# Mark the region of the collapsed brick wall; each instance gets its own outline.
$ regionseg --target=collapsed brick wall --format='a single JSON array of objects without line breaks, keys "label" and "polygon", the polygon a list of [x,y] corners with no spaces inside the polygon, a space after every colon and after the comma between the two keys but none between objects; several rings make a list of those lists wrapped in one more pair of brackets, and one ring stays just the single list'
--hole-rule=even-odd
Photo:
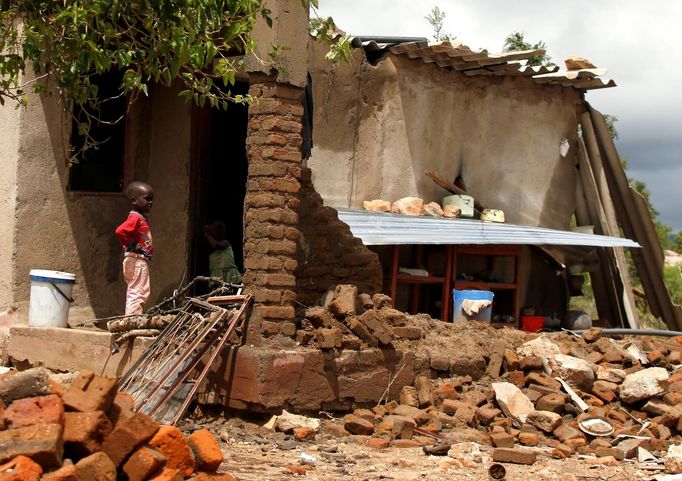
[{"label": "collapsed brick wall", "polygon": [[250,95],[259,98],[258,102],[249,108],[247,151],[249,163],[248,178],[245,200],[244,237],[244,259],[246,292],[254,294],[254,305],[249,321],[246,341],[250,344],[258,344],[261,339],[280,334],[289,337],[295,336],[296,328],[295,318],[296,284],[295,271],[297,267],[296,253],[299,236],[299,198],[302,154],[301,149],[302,142],[303,88],[275,83],[274,78],[255,74],[251,79]]},{"label": "collapsed brick wall", "polygon": [[302,166],[303,89],[274,82],[273,76],[253,75],[249,94],[259,99],[249,110],[247,152],[249,163],[245,202],[244,259],[246,292],[254,295],[253,309],[249,318],[246,343],[259,344],[262,339],[277,336],[294,339],[297,330],[295,305],[314,305],[326,291],[340,283],[353,283],[363,292],[376,293],[382,288],[382,269],[377,256],[352,235],[347,225],[340,221],[334,208],[326,207],[312,184],[310,170]]},{"label": "collapsed brick wall", "polygon": [[327,290],[334,288],[338,284],[355,284],[359,291],[373,294],[382,290],[382,268],[377,254],[368,249],[359,239],[353,236],[348,225],[338,219],[337,210],[323,205],[323,200],[312,184],[310,168],[302,168],[300,182],[301,183],[299,214],[300,219],[299,228],[300,234],[297,255],[298,267],[295,272],[297,298],[299,303],[306,306],[316,305]]}]

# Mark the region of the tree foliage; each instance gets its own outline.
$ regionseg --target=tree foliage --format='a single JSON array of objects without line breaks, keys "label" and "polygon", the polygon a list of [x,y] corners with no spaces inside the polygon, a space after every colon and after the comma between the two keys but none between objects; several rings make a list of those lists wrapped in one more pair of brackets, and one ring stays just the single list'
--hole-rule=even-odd
[{"label": "tree foliage", "polygon": [[325,58],[337,65],[343,62],[349,62],[351,57],[351,51],[350,36],[343,34],[337,27],[332,17],[320,17],[317,13],[317,9],[313,9],[313,15],[310,20],[309,25],[309,33],[317,39],[328,41],[331,46]]},{"label": "tree foliage", "polygon": [[431,26],[433,30],[433,38],[435,42],[451,41],[456,38],[456,36],[443,32],[443,24],[446,17],[447,16],[445,12],[441,10],[438,6],[434,6],[428,15],[424,17]]},{"label": "tree foliage", "polygon": [[[4,0],[0,5],[0,73],[4,79],[0,89],[0,98],[9,97],[21,101],[26,87],[19,84],[20,75],[30,64],[38,79],[48,76],[55,81],[57,90],[68,102],[86,106],[97,102],[97,88],[92,79],[94,75],[114,70],[123,71],[122,92],[129,95],[147,94],[151,83],[169,85],[176,79],[180,79],[186,88],[181,95],[193,98],[200,106],[209,101],[210,105],[226,107],[228,101],[235,100],[229,93],[229,87],[234,84],[236,71],[241,67],[238,56],[253,51],[254,45],[249,34],[260,14],[270,23],[269,10],[261,5],[261,0],[203,0],[72,0],[68,1]],[[33,87],[40,88],[41,83],[35,82]]]},{"label": "tree foliage", "polygon": [[[516,31],[511,33],[505,38],[505,42],[503,48],[504,52],[518,51],[531,50],[535,50],[539,49],[546,50],[546,45],[544,41],[540,41],[533,44],[525,40],[525,32]],[[532,66],[538,66],[542,65],[547,66],[552,66],[555,64],[551,61],[551,57],[545,53],[541,55],[530,57],[527,61],[527,65]]]},{"label": "tree foliage", "polygon": [[[140,94],[147,95],[152,84],[170,85],[179,81],[184,86],[180,95],[200,105],[226,109],[230,102],[252,102],[251,97],[232,94],[231,87],[235,84],[237,72],[243,67],[245,55],[254,52],[255,44],[251,32],[257,20],[261,18],[272,27],[271,11],[259,0],[0,0],[0,105],[10,98],[20,105],[27,103],[29,89],[40,91],[48,80],[63,100],[67,111],[80,111],[77,121],[79,132],[87,137],[91,123],[97,121],[100,105],[111,99],[101,97],[95,78],[103,73],[118,72],[122,79],[119,95],[126,95],[131,102]],[[268,58],[260,60],[276,69],[282,69],[278,59],[287,46],[272,45]],[[317,0],[301,0],[303,8],[317,10]],[[30,67],[35,75],[26,83],[22,83],[25,71]]]},{"label": "tree foliage", "polygon": [[619,133],[615,125],[618,121],[618,117],[608,114],[604,114],[603,116],[608,128],[610,134],[613,140],[618,140],[619,136]]}]

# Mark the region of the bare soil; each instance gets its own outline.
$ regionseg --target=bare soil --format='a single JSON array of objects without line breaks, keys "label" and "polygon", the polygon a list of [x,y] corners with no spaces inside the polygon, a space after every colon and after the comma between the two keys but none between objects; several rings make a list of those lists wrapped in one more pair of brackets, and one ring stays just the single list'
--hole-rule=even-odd
[{"label": "bare soil", "polygon": [[[364,445],[368,438],[364,436],[350,436],[342,439],[320,433],[313,441],[299,442],[290,436],[264,429],[253,423],[234,418],[226,421],[213,422],[204,426],[209,428],[219,437],[225,458],[221,471],[232,473],[239,481],[268,481],[297,479],[301,478],[312,481],[368,481],[375,480],[422,481],[489,480],[492,447],[481,445],[482,459],[481,463],[453,459],[447,456],[432,456],[424,454],[421,448],[403,448],[391,447],[379,450]],[[653,474],[638,467],[636,462],[630,461],[619,462],[614,465],[600,465],[593,459],[581,459],[576,456],[561,460],[541,455],[533,466],[504,464],[506,471],[505,481],[574,481],[597,480],[629,481],[651,479]],[[299,461],[303,453],[315,458],[314,466],[305,465]],[[309,469],[303,474],[293,474],[289,467]],[[196,428],[190,424],[186,428]]]}]

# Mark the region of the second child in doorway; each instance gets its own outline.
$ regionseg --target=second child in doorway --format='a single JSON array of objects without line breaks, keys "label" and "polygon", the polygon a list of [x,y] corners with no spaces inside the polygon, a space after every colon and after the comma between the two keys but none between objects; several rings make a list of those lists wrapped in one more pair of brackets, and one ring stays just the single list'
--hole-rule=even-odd
[{"label": "second child in doorway", "polygon": [[229,242],[226,238],[226,227],[223,221],[215,221],[204,226],[204,234],[213,252],[209,256],[209,266],[210,276],[222,279],[226,283],[238,284],[241,283],[241,275],[238,270],[235,263],[233,250]]}]

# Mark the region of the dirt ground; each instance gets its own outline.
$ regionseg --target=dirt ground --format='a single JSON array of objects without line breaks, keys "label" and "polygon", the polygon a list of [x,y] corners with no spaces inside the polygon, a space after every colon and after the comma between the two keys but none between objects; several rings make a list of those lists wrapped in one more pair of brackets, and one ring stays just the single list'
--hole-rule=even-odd
[{"label": "dirt ground", "polygon": [[[355,436],[338,438],[320,433],[314,441],[298,442],[291,436],[267,430],[253,423],[234,418],[223,422],[213,422],[202,426],[210,429],[219,437],[225,458],[221,471],[231,473],[240,481],[267,481],[301,479],[313,481],[368,481],[375,480],[422,481],[489,480],[488,469],[492,462],[491,457],[492,447],[481,445],[482,457],[481,463],[459,461],[445,456],[430,456],[423,453],[421,448],[403,448],[391,447],[379,450],[363,445],[369,437]],[[627,461],[605,466],[597,464],[592,459],[580,459],[576,456],[560,460],[541,455],[533,466],[506,464],[506,481],[572,481],[599,480],[629,481],[652,479],[654,473],[639,469],[636,463]],[[304,467],[300,460],[302,453],[315,457],[315,463],[303,474],[294,474],[287,468],[291,466]],[[183,426],[187,429],[197,428],[191,424]]]}]

